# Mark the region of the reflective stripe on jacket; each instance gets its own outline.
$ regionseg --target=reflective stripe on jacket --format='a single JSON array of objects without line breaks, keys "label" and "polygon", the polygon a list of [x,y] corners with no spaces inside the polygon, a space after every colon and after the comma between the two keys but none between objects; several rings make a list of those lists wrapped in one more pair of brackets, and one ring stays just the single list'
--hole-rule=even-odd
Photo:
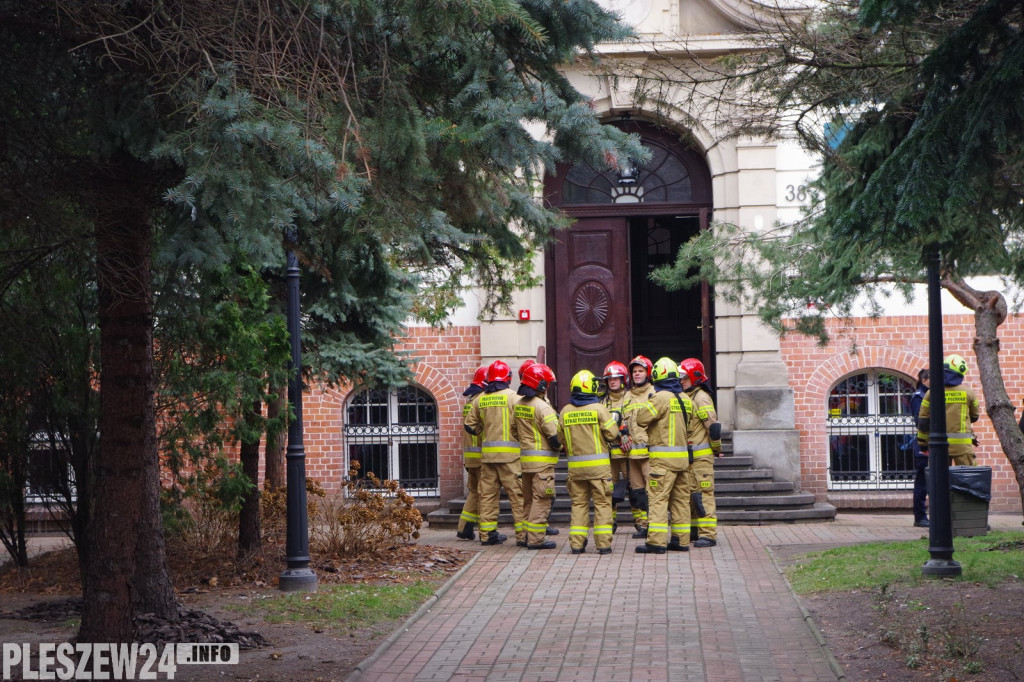
[{"label": "reflective stripe on jacket", "polygon": [[[480,438],[470,434],[463,429],[463,445],[464,465],[468,468],[479,468],[481,461],[481,455]],[[463,417],[464,423],[468,412],[472,409],[472,405],[477,396],[473,396],[463,407]]]},{"label": "reflective stripe on jacket", "polygon": [[617,440],[619,435],[615,420],[605,406],[599,403],[577,406],[570,403],[563,408],[558,419],[558,436],[565,448],[568,462],[570,479],[579,480],[609,478],[611,474],[608,444]]},{"label": "reflective stripe on jacket", "polygon": [[558,423],[558,416],[553,407],[540,397],[524,397],[514,406],[514,418],[516,422],[519,438],[521,467],[523,472],[540,472],[558,463],[558,453],[550,449],[549,438],[557,435]]},{"label": "reflective stripe on jacket", "polygon": [[[974,454],[973,442],[974,435],[971,424],[980,418],[980,406],[973,390],[962,385],[954,387],[948,386],[944,388],[947,438],[949,445],[949,453],[950,457]],[[922,399],[919,416],[917,440],[920,447],[927,449],[930,430],[931,412],[930,389]]]},{"label": "reflective stripe on jacket", "polygon": [[643,408],[637,410],[636,417],[638,424],[647,428],[649,455],[651,464],[660,463],[668,470],[683,470],[689,467],[688,440],[695,440],[697,433],[695,429],[694,406],[689,397],[682,393],[677,395],[669,391],[656,391]]},{"label": "reflective stripe on jacket", "polygon": [[646,428],[637,423],[636,416],[637,410],[645,406],[655,392],[651,384],[647,383],[642,386],[630,389],[626,394],[622,405],[623,416],[632,444],[629,459],[648,459],[648,436]]},{"label": "reflective stripe on jacket", "polygon": [[475,398],[470,409],[465,418],[464,425],[481,437],[481,462],[488,464],[507,463],[519,460],[520,450],[517,427],[514,417],[515,394],[508,388],[490,393],[481,394]]}]

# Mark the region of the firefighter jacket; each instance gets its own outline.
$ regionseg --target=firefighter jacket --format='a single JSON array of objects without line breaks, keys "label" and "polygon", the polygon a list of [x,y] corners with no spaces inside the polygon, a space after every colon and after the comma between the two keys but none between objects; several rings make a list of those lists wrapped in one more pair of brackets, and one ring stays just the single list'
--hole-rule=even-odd
[{"label": "firefighter jacket", "polygon": [[648,435],[646,427],[640,425],[636,419],[637,409],[642,407],[653,397],[655,390],[650,382],[631,388],[625,395],[622,408],[624,422],[626,426],[626,432],[632,441],[632,445],[629,455],[629,459],[648,459]]},{"label": "firefighter jacket", "polygon": [[[974,449],[973,442],[974,436],[971,424],[980,418],[980,408],[976,395],[972,389],[961,385],[952,386],[946,385],[945,390],[946,431],[950,457],[973,455]],[[931,407],[929,390],[925,394],[921,404],[918,422],[917,443],[922,450],[927,451],[930,428]]]},{"label": "firefighter jacket", "polygon": [[[623,423],[622,409],[628,392],[624,389],[614,393],[610,391],[604,396],[601,402],[607,409],[616,422],[616,428],[620,430]],[[622,450],[618,441],[610,445],[610,456],[614,459],[626,458],[627,456]]]},{"label": "firefighter jacket", "polygon": [[[472,435],[463,430],[463,444],[464,464],[466,468],[480,468],[481,456],[480,437],[477,435]],[[473,404],[478,396],[474,396],[463,406],[463,417],[464,423],[468,413],[473,409]]]},{"label": "firefighter jacket", "polygon": [[692,401],[695,410],[696,422],[694,430],[697,434],[691,444],[694,457],[717,455],[721,449],[721,439],[711,439],[710,432],[712,425],[717,423],[717,415],[712,397],[702,386],[693,386],[685,391]]},{"label": "firefighter jacket", "polygon": [[558,419],[558,436],[566,451],[570,480],[610,479],[611,475],[609,451],[609,444],[618,440],[619,432],[615,420],[605,406],[595,400],[589,403],[575,404],[575,396],[562,410]]},{"label": "firefighter jacket", "polygon": [[637,424],[647,429],[649,454],[651,465],[659,464],[667,470],[680,471],[687,469],[690,465],[690,454],[688,443],[698,437],[694,406],[690,399],[681,389],[678,380],[667,380],[659,383],[652,398],[636,411]]},{"label": "firefighter jacket", "polygon": [[557,435],[558,427],[558,415],[552,406],[540,397],[524,397],[514,406],[514,416],[519,436],[521,468],[523,472],[540,472],[556,465],[558,460],[558,452],[552,449],[550,439]]},{"label": "firefighter jacket", "polygon": [[472,403],[472,407],[465,416],[464,423],[466,430],[480,436],[481,440],[481,462],[487,464],[499,464],[517,461],[520,456],[520,449],[517,426],[514,417],[514,407],[517,397],[513,391],[507,388],[502,389],[477,396]]}]

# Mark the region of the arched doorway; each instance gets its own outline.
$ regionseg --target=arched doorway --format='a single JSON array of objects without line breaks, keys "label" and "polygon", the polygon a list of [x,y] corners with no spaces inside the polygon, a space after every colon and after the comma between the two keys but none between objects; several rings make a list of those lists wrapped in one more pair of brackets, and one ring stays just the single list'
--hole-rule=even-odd
[{"label": "arched doorway", "polygon": [[557,393],[557,405],[568,399],[568,379],[582,367],[599,373],[610,360],[625,361],[640,353],[655,359],[666,354],[677,361],[685,357],[700,357],[714,378],[713,310],[710,290],[706,283],[687,291],[668,292],[648,280],[650,271],[673,260],[681,244],[708,226],[712,204],[710,171],[701,152],[680,142],[678,135],[646,123],[628,120],[615,124],[639,135],[652,154],[651,160],[626,172],[598,169],[584,163],[560,166],[556,175],[545,178],[546,203],[577,219],[572,228],[560,235],[546,253],[546,281],[548,362],[561,380]]}]

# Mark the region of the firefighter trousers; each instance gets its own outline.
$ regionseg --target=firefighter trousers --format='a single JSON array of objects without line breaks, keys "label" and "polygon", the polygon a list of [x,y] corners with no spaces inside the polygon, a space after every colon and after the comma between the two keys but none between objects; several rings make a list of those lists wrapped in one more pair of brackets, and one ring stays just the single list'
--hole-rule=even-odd
[{"label": "firefighter trousers", "polygon": [[570,525],[570,547],[577,550],[582,549],[587,538],[589,527],[589,505],[593,500],[594,512],[594,529],[595,543],[598,549],[610,548],[612,539],[613,510],[611,503],[613,481],[610,477],[601,479],[568,479],[568,490],[572,505]]},{"label": "firefighter trousers", "polygon": [[649,525],[646,543],[652,546],[663,547],[667,546],[669,537],[669,513],[672,518],[671,535],[676,536],[680,545],[687,546],[690,538],[690,500],[688,478],[688,468],[683,470],[672,470],[652,463],[648,485],[649,511]]},{"label": "firefighter trousers", "polygon": [[[696,526],[699,538],[706,538],[712,540],[717,540],[717,524],[716,507],[714,491],[714,456],[702,456],[694,459],[688,474],[688,485],[691,495],[691,511],[692,523]],[[702,504],[705,512],[703,516],[699,516],[697,505],[692,499],[692,493],[700,493]]]},{"label": "firefighter trousers", "polygon": [[504,488],[508,497],[512,512],[517,542],[526,542],[524,519],[520,462],[517,460],[509,463],[482,463],[480,469],[479,492],[479,526],[481,541],[485,544],[489,533],[497,531],[500,506],[500,488]]},{"label": "firefighter trousers", "polygon": [[[646,490],[650,467],[649,463],[650,459],[640,459],[632,458],[628,460],[628,470],[629,486],[631,491]],[[631,503],[634,526],[641,531],[648,527],[648,505],[643,505],[633,506],[633,501],[636,495],[631,495]]]},{"label": "firefighter trousers", "polygon": [[462,534],[467,523],[478,524],[479,520],[479,478],[480,466],[466,467],[467,475],[467,487],[468,491],[458,524],[458,532]]},{"label": "firefighter trousers", "polygon": [[539,545],[545,542],[549,515],[555,495],[555,475],[554,466],[546,467],[543,471],[523,472],[522,477],[524,517],[528,545]]}]

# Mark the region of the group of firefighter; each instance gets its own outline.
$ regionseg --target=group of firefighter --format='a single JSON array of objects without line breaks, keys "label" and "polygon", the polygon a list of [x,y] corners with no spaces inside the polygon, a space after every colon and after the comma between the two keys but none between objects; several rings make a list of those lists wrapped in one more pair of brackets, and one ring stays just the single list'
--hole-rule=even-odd
[{"label": "group of firefighter", "polygon": [[500,490],[504,487],[511,506],[517,545],[534,550],[554,549],[557,545],[546,537],[559,532],[547,524],[555,494],[555,466],[563,452],[568,464],[568,491],[571,501],[569,544],[572,554],[585,553],[589,541],[591,503],[593,507],[593,533],[598,554],[609,554],[616,526],[615,506],[628,498],[636,531],[631,537],[646,540],[635,552],[656,554],[689,550],[691,539],[695,548],[717,545],[717,523],[714,489],[713,457],[721,454],[721,432],[707,375],[701,361],[690,357],[678,364],[666,356],[654,362],[641,355],[627,363],[610,362],[600,377],[584,368],[571,379],[569,402],[558,413],[548,400],[547,391],[556,378],[549,366],[528,359],[519,369],[520,385],[516,393],[511,388],[511,367],[501,359],[478,369],[464,394],[469,399],[464,408],[464,456],[468,479],[468,493],[459,522],[457,537],[473,541],[475,528],[483,545],[499,545],[508,538],[498,532]]}]

